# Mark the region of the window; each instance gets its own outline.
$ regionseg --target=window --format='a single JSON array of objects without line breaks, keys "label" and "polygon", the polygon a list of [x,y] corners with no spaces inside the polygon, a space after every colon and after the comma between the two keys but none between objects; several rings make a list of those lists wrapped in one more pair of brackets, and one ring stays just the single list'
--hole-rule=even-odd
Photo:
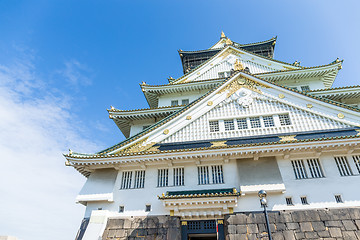
[{"label": "window", "polygon": [[303,86],[301,86],[301,91],[310,91],[310,87],[307,85]]},{"label": "window", "polygon": [[237,119],[237,123],[238,129],[248,129],[247,120],[248,119],[244,118],[242,119]]},{"label": "window", "polygon": [[210,121],[209,124],[210,128],[210,132],[218,132],[219,130],[219,122],[217,121]]},{"label": "window", "polygon": [[119,213],[123,213],[124,211],[124,206],[119,206]]},{"label": "window", "polygon": [[267,116],[263,117],[264,126],[267,127],[274,127],[275,125],[274,120],[272,116]]},{"label": "window", "polygon": [[189,99],[182,99],[182,105],[188,105],[189,103]]},{"label": "window", "polygon": [[152,125],[145,125],[147,126],[143,126],[142,130],[144,130],[151,126]]},{"label": "window", "polygon": [[169,169],[158,169],[158,187],[164,187],[168,186],[168,181]]},{"label": "window", "polygon": [[210,184],[209,177],[209,170],[208,166],[200,166],[202,167],[198,167],[198,183],[199,185]]},{"label": "window", "polygon": [[303,205],[308,205],[309,204],[306,196],[302,196],[301,198],[300,196],[301,202]]},{"label": "window", "polygon": [[[212,165],[210,169],[210,166],[199,166],[198,169],[198,183],[199,185],[210,184],[210,180],[209,176],[211,175],[212,177],[212,181],[211,183],[215,184],[219,184],[224,183],[223,170],[223,169],[222,165]],[[210,172],[211,169],[211,174]]]},{"label": "window", "polygon": [[261,127],[260,118],[258,117],[251,117],[250,120],[251,128],[259,128]]},{"label": "window", "polygon": [[178,100],[171,100],[171,106],[178,106]]},{"label": "window", "polygon": [[223,78],[231,76],[230,75],[230,71],[226,71],[228,72],[219,72],[218,74],[219,78]]},{"label": "window", "polygon": [[324,177],[320,164],[319,159],[307,159],[307,161],[310,173],[312,178],[320,178]]},{"label": "window", "polygon": [[360,156],[352,156],[353,160],[359,174],[360,174]]},{"label": "window", "polygon": [[145,207],[145,211],[148,212],[152,211],[151,210],[151,205],[146,205]]},{"label": "window", "polygon": [[132,172],[130,171],[124,171],[122,174],[121,189],[129,189],[131,188],[132,176]]},{"label": "window", "polygon": [[291,123],[290,118],[288,114],[282,114],[280,115],[279,116],[279,120],[281,125],[284,126],[291,125]]},{"label": "window", "polygon": [[176,186],[183,186],[184,184],[184,168],[174,168],[173,171],[173,182],[174,180],[173,185]]},{"label": "window", "polygon": [[98,210],[102,210],[101,206],[99,209],[98,207]]},{"label": "window", "polygon": [[225,131],[228,131],[235,130],[234,123],[234,121],[232,120],[224,120]]},{"label": "window", "polygon": [[341,195],[336,195],[334,196],[337,203],[343,203],[343,201]]},{"label": "window", "polygon": [[214,184],[219,184],[224,183],[223,174],[223,170],[222,165],[213,165],[215,166],[211,166],[212,172],[212,179]]},{"label": "window", "polygon": [[304,164],[303,160],[292,160],[291,162],[295,176],[296,179],[304,179],[308,178]]},{"label": "window", "polygon": [[292,197],[286,197],[285,200],[286,200],[286,204],[289,206],[295,205],[293,203]]},{"label": "window", "polygon": [[348,176],[353,175],[352,171],[351,170],[346,156],[342,156],[338,157],[335,157],[335,161],[338,169],[341,176]]},{"label": "window", "polygon": [[144,188],[145,176],[145,170],[140,170],[142,171],[135,171],[135,175],[134,188]]}]

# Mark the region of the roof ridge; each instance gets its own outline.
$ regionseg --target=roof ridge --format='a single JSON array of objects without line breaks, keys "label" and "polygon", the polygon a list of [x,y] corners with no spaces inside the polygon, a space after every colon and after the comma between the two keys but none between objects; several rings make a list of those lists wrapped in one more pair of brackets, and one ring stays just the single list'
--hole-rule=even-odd
[{"label": "roof ridge", "polygon": [[353,85],[351,86],[345,86],[332,88],[316,89],[308,91],[306,92],[319,92],[323,91],[336,90],[351,88],[355,88],[360,87],[360,85]]},{"label": "roof ridge", "polygon": [[174,106],[165,106],[154,108],[150,108],[134,109],[128,110],[112,109],[107,109],[108,112],[131,112],[135,111],[152,110],[156,110],[170,108],[174,108],[183,106],[187,106],[185,105],[178,105]]}]

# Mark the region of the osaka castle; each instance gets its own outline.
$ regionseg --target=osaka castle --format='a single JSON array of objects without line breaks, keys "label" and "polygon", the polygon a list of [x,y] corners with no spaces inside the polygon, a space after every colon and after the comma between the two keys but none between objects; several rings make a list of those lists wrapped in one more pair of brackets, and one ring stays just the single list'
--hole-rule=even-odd
[{"label": "osaka castle", "polygon": [[87,208],[75,240],[150,239],[190,240],[209,239],[269,239],[263,209],[258,196],[260,190],[266,191],[269,229],[274,239],[360,239],[360,86],[332,87],[343,62],[338,59],[320,66],[304,67],[297,61],[289,63],[274,59],[276,38],[248,44],[234,42],[222,32],[220,40],[208,49],[193,51],[178,50],[184,74],[176,79],[171,77],[162,85],[151,85],[139,79],[141,89],[149,107],[144,109],[126,110],[110,107],[109,116],[127,139],[96,153],[87,154],[70,151],[65,155],[66,163],[88,179],[75,199]]}]

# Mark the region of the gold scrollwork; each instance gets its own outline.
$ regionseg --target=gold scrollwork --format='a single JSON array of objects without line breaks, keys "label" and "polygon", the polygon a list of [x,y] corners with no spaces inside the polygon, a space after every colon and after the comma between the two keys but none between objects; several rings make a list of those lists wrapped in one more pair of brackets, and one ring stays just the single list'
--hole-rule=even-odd
[{"label": "gold scrollwork", "polygon": [[287,141],[294,141],[298,139],[294,138],[297,136],[295,135],[290,135],[286,136],[279,136],[280,139],[281,137],[280,142]]},{"label": "gold scrollwork", "polygon": [[345,117],[343,113],[338,113],[337,116],[338,118],[343,119]]},{"label": "gold scrollwork", "polygon": [[255,92],[262,94],[262,93],[257,87],[261,86],[262,87],[268,87],[264,85],[244,77],[240,77],[233,80],[225,87],[218,92],[218,94],[220,94],[226,91],[228,91],[227,95],[227,99],[229,97],[241,88],[244,87],[249,89]]},{"label": "gold scrollwork", "polygon": [[142,152],[146,150],[150,150],[151,148],[151,151],[159,151],[158,148],[160,146],[153,147],[156,143],[157,142],[153,142],[143,145],[147,140],[149,138],[146,138],[142,140],[133,144],[128,147],[124,149],[122,149],[118,152],[116,153],[129,153]]}]

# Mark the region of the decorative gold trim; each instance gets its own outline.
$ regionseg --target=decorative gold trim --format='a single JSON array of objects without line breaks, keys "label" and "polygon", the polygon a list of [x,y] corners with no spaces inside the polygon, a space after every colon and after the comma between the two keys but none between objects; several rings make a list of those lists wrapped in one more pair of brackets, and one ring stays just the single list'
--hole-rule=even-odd
[{"label": "decorative gold trim", "polygon": [[289,135],[287,136],[279,136],[279,138],[281,138],[280,142],[289,141],[295,141],[298,139],[294,138],[297,136],[295,135]]},{"label": "decorative gold trim", "polygon": [[228,38],[225,43],[228,45],[232,45],[233,42],[229,39],[231,38]]},{"label": "decorative gold trim", "polygon": [[244,67],[240,61],[238,60],[240,59],[236,59],[235,63],[234,64],[234,70],[236,71],[240,71],[244,69]]},{"label": "decorative gold trim", "polygon": [[338,118],[343,119],[345,117],[343,113],[338,113],[337,116]]},{"label": "decorative gold trim", "polygon": [[212,101],[208,101],[207,104],[208,106],[212,106],[213,104],[213,102]]},{"label": "decorative gold trim", "polygon": [[229,207],[229,214],[233,214],[233,208],[231,207]]},{"label": "decorative gold trim", "polygon": [[197,75],[200,75],[200,72],[197,72]]},{"label": "decorative gold trim", "polygon": [[174,216],[174,210],[170,210],[170,216]]},{"label": "decorative gold trim", "polygon": [[358,132],[356,136],[360,136],[360,129],[354,129]]},{"label": "decorative gold trim", "polygon": [[[218,220],[217,223],[219,224],[223,224],[223,220]],[[230,208],[229,209],[230,211]]]},{"label": "decorative gold trim", "polygon": [[284,94],[280,94],[277,96],[281,99],[285,98],[285,95]]},{"label": "decorative gold trim", "polygon": [[256,92],[262,94],[261,89],[260,91],[257,87],[259,86],[268,88],[268,87],[264,85],[254,81],[247,78],[242,77],[238,77],[233,80],[225,87],[218,92],[218,94],[220,94],[228,90],[230,91],[227,94],[227,98],[229,97],[241,88],[244,87]]},{"label": "decorative gold trim", "polygon": [[227,146],[226,142],[225,144],[226,141],[214,141],[209,143],[213,144],[209,147],[218,147]]},{"label": "decorative gold trim", "polygon": [[308,108],[312,108],[314,106],[311,104],[307,104],[306,107]]},{"label": "decorative gold trim", "polygon": [[166,129],[162,132],[167,135],[169,132],[169,131],[170,130]]},{"label": "decorative gold trim", "polygon": [[182,221],[181,224],[182,225],[184,226],[187,225],[187,221]]},{"label": "decorative gold trim", "polygon": [[221,38],[225,38],[226,36],[222,30],[221,34]]},{"label": "decorative gold trim", "polygon": [[192,118],[192,116],[188,115],[186,118],[186,120],[191,120]]},{"label": "decorative gold trim", "polygon": [[133,144],[128,147],[117,152],[115,152],[115,154],[122,153],[134,153],[146,151],[152,149],[150,150],[154,152],[156,151],[160,151],[158,150],[159,146],[154,147],[152,146],[156,144],[156,142],[152,142],[145,145],[143,145],[148,139],[148,137],[146,137],[146,138],[140,141]]},{"label": "decorative gold trim", "polygon": [[65,162],[65,166],[71,166],[70,162],[67,160]]},{"label": "decorative gold trim", "polygon": [[271,63],[269,63],[268,66],[271,66]]}]

